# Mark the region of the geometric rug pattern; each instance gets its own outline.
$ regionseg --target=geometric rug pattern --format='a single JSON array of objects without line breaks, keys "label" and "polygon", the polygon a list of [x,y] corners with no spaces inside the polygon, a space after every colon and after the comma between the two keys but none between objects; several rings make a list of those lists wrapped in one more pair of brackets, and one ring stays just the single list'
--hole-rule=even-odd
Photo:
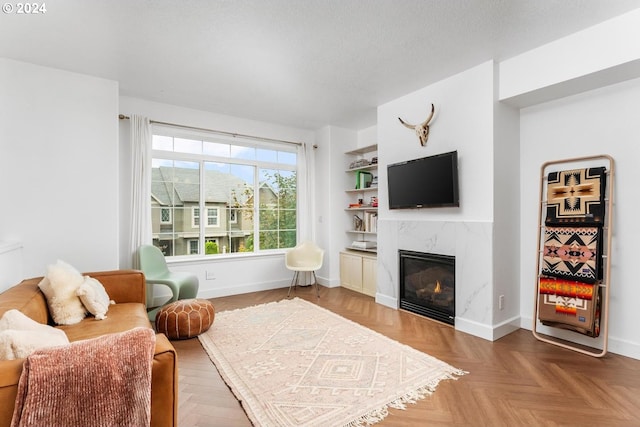
[{"label": "geometric rug pattern", "polygon": [[426,397],[434,391],[441,380],[454,379],[466,373],[429,355],[397,342],[314,304],[298,298],[293,298],[237,310],[218,312],[212,328],[198,337],[224,380],[241,403],[250,420],[257,426],[352,426],[369,425],[382,420],[388,413],[388,407],[405,409],[407,404]]}]

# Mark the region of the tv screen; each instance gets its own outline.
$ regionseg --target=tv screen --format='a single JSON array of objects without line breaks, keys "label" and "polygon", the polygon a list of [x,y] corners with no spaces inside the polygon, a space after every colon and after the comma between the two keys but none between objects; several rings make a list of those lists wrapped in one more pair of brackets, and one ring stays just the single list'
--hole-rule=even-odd
[{"label": "tv screen", "polygon": [[436,207],[459,207],[457,156],[457,151],[437,155],[388,165],[387,172],[390,209]]}]

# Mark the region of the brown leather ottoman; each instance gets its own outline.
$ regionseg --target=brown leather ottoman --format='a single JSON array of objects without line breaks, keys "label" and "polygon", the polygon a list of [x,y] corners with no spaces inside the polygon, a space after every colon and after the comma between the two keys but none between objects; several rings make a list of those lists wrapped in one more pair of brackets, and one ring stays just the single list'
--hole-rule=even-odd
[{"label": "brown leather ottoman", "polygon": [[214,320],[215,312],[213,304],[209,301],[204,299],[186,299],[176,301],[161,308],[156,317],[155,323],[157,332],[163,333],[170,339],[187,339],[192,338],[208,330]]}]

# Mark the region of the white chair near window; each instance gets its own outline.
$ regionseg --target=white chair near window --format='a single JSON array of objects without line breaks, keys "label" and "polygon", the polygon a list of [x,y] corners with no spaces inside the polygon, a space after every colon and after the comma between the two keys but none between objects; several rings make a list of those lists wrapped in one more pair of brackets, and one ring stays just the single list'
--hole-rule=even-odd
[{"label": "white chair near window", "polygon": [[289,250],[285,254],[285,264],[287,269],[294,271],[294,275],[290,285],[287,297],[290,297],[291,289],[297,287],[300,272],[311,272],[313,276],[317,295],[319,299],[319,286],[315,272],[322,267],[323,262],[324,250],[318,247],[314,242],[306,241]]}]

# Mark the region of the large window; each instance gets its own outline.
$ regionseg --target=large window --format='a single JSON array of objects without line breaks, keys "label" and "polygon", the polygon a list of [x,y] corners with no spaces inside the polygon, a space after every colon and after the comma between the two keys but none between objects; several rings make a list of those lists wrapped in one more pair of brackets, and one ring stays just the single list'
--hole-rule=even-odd
[{"label": "large window", "polygon": [[166,256],[215,255],[225,253],[254,252],[294,247],[297,240],[297,158],[295,145],[264,142],[229,140],[209,135],[198,135],[172,128],[154,127],[153,145],[151,205],[154,244],[160,248]]}]

